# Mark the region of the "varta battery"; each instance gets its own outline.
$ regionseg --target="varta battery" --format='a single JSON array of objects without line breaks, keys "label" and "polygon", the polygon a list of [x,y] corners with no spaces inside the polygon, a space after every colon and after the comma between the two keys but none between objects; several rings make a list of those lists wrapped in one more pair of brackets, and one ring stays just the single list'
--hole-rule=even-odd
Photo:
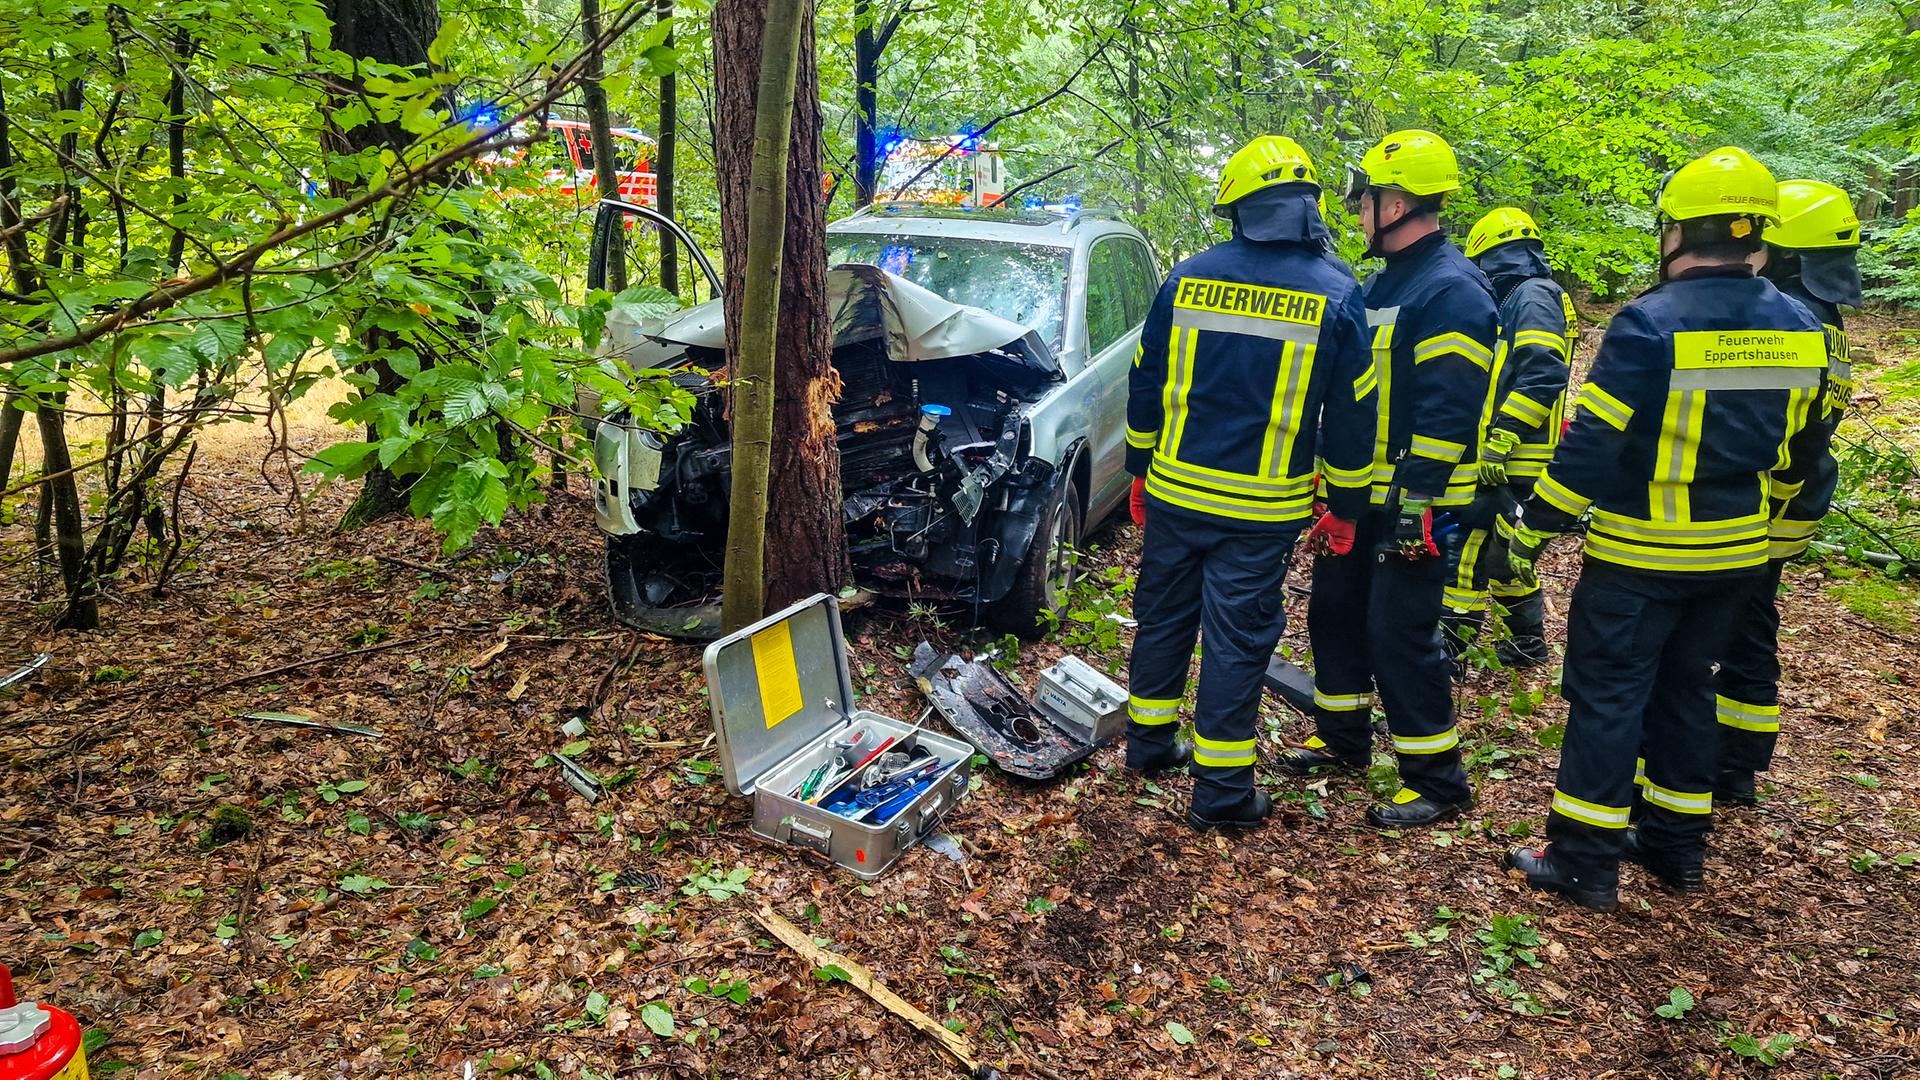
[{"label": "varta battery", "polygon": [[0,964],[0,1080],[89,1080],[80,1026],[72,1015],[56,1007],[30,1002],[17,1002],[10,971]]}]

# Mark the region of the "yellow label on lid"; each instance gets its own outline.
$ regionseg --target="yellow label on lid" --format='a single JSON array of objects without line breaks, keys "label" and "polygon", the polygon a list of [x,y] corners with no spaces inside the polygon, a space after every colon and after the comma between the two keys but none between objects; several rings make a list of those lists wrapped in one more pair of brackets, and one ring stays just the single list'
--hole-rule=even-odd
[{"label": "yellow label on lid", "polygon": [[803,701],[789,625],[783,621],[752,635],[750,641],[754,657],[756,675],[766,727],[770,729],[801,710]]}]

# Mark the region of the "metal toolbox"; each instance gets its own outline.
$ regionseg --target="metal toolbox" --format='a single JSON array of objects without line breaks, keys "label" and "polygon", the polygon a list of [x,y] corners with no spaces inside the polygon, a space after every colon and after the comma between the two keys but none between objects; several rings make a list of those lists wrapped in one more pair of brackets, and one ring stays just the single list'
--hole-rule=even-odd
[{"label": "metal toolbox", "polygon": [[[856,708],[837,600],[818,594],[710,644],[703,655],[713,723],[727,789],[752,800],[754,834],[762,839],[811,851],[865,879],[880,876],[908,848],[935,829],[941,816],[968,793],[973,749],[969,744],[881,714]],[[862,795],[876,800],[886,789],[861,790],[858,785],[881,761],[871,757],[883,751],[908,755],[930,774],[889,799],[864,806],[848,801]],[[811,785],[819,789],[813,800],[797,796]]]}]

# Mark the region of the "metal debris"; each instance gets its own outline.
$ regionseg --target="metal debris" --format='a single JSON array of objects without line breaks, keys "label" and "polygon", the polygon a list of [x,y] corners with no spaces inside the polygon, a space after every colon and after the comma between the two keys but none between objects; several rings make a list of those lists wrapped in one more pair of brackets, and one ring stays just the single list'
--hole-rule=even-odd
[{"label": "metal debris", "polygon": [[0,689],[4,689],[20,683],[44,668],[51,658],[49,653],[42,652],[37,654],[23,665],[0,677]]},{"label": "metal debris", "polygon": [[366,726],[341,722],[328,722],[305,716],[286,712],[261,710],[236,714],[242,719],[270,722],[290,726],[377,738],[385,737],[380,731]]},{"label": "metal debris", "polygon": [[604,784],[596,775],[559,753],[554,753],[551,758],[560,767],[567,782],[572,788],[590,803],[597,802],[605,793]]}]

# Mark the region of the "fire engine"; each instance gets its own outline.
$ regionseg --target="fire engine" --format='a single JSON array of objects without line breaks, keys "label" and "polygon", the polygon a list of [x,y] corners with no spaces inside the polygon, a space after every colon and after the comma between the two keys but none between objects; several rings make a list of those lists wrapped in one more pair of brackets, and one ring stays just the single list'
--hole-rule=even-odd
[{"label": "fire engine", "polygon": [[[522,144],[481,157],[481,168],[503,168],[527,164],[543,168],[537,181],[528,187],[518,183],[506,188],[509,194],[547,194],[585,203],[595,201],[594,144],[588,122],[551,118],[546,123],[547,139],[530,145]],[[614,127],[611,131],[620,200],[647,206],[657,205],[657,174],[650,168],[655,139],[636,129]],[[514,133],[520,137],[537,129],[530,123]]]}]

